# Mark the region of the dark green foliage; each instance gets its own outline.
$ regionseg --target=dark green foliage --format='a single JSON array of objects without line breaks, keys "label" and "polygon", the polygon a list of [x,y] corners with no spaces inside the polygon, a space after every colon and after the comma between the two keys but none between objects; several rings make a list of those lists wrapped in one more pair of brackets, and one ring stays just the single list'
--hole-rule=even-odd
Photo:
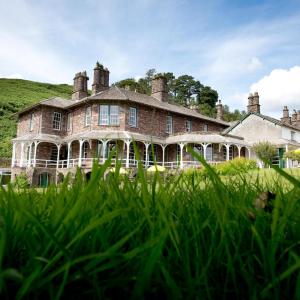
[{"label": "dark green foliage", "polygon": [[72,92],[72,87],[68,85],[64,84],[55,85],[46,83],[41,83],[24,80],[14,79],[0,79],[0,153],[0,157],[11,157],[11,139],[16,135],[16,118],[13,114],[28,106],[36,103],[44,99],[45,99],[57,96],[69,99]]},{"label": "dark green foliage", "polygon": [[[230,178],[224,181],[202,160],[207,169],[205,181],[191,176],[175,175],[166,182],[158,173],[148,179],[141,168],[133,182],[115,172],[110,178],[104,179],[109,163],[99,168],[95,166],[88,184],[78,172],[73,186],[68,186],[68,180],[59,188],[51,187],[44,191],[28,190],[21,193],[10,188],[0,193],[0,299],[241,299],[285,299],[298,298],[300,289],[300,203],[300,183],[296,178],[291,186],[280,177],[273,174],[272,180],[268,183],[258,178],[254,184],[243,176]],[[277,195],[272,213],[254,210],[252,203],[262,191],[269,190]],[[247,218],[250,210],[256,216],[254,220]]]},{"label": "dark green foliage", "polygon": [[236,109],[232,112],[231,113],[228,105],[224,105],[223,108],[223,114],[224,120],[229,122],[232,121],[236,121],[241,119],[246,115],[246,111],[241,111],[237,109]]}]

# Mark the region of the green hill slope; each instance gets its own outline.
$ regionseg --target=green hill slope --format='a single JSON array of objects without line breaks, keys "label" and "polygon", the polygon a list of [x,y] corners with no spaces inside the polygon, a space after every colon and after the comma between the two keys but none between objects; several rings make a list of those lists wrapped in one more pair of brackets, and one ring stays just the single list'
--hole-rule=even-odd
[{"label": "green hill slope", "polygon": [[42,83],[25,80],[15,79],[6,79],[0,78],[0,157],[11,157],[11,139],[16,135],[16,123],[17,119],[12,115],[16,112],[19,111],[25,107],[36,103],[44,99],[56,96],[59,96],[63,98],[70,98],[72,91],[72,86],[65,84],[53,85],[55,84]]}]

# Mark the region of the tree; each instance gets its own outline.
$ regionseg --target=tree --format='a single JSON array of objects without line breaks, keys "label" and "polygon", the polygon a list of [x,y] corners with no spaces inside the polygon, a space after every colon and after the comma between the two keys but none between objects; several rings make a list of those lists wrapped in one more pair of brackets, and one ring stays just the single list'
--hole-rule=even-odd
[{"label": "tree", "polygon": [[200,88],[200,92],[197,96],[197,100],[199,104],[200,105],[207,104],[212,108],[214,108],[215,107],[218,100],[218,95],[217,91],[208,86],[202,86],[201,90]]},{"label": "tree", "polygon": [[224,105],[223,108],[223,114],[224,120],[228,122],[232,121],[236,121],[239,120],[246,115],[246,112],[244,111],[240,111],[237,109],[234,110],[234,112],[230,112],[230,109],[228,105]]},{"label": "tree", "polygon": [[182,105],[187,106],[188,106],[192,103],[199,97],[200,97],[200,91],[203,86],[200,82],[200,81],[195,80],[192,76],[187,75],[183,75],[178,77],[178,78],[173,80],[171,87],[171,91],[174,101]]},{"label": "tree", "polygon": [[114,83],[114,85],[120,87],[120,88],[124,88],[128,87],[130,90],[134,91],[138,89],[138,84],[135,80],[134,78],[127,78],[129,79],[125,79],[118,82]]},{"label": "tree", "polygon": [[260,142],[253,145],[253,149],[259,159],[263,162],[269,165],[273,164],[272,163],[272,160],[276,154],[276,146],[271,143],[266,141],[267,142]]}]

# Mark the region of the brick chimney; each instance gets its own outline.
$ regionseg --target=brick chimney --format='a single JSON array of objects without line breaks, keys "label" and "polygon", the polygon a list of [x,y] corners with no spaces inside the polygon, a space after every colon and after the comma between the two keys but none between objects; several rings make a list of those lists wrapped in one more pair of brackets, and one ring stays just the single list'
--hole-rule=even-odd
[{"label": "brick chimney", "polygon": [[260,108],[259,97],[258,92],[256,92],[252,95],[250,92],[248,99],[248,103],[247,110],[248,108],[248,113],[254,112],[255,113],[259,113],[260,115]]},{"label": "brick chimney", "polygon": [[297,114],[296,110],[293,110],[293,113],[291,119],[291,123],[292,125],[296,125],[297,121]]},{"label": "brick chimney", "polygon": [[157,100],[167,102],[168,100],[168,99],[167,80],[165,76],[161,75],[154,77],[152,81],[152,91],[151,96],[157,99]]},{"label": "brick chimney", "polygon": [[92,86],[92,94],[94,95],[100,92],[109,88],[109,71],[108,69],[103,67],[98,61],[94,69],[94,78]]},{"label": "brick chimney", "polygon": [[89,79],[85,71],[82,72],[76,73],[74,79],[73,91],[72,96],[72,100],[79,100],[88,96],[88,88],[87,83]]},{"label": "brick chimney", "polygon": [[221,102],[221,100],[219,100],[216,106],[217,112],[217,114],[216,119],[220,120],[224,120],[223,115],[223,106]]},{"label": "brick chimney", "polygon": [[289,115],[289,110],[286,105],[285,107],[284,105],[283,112],[283,117],[281,119],[282,122],[286,124],[291,124],[291,117]]}]

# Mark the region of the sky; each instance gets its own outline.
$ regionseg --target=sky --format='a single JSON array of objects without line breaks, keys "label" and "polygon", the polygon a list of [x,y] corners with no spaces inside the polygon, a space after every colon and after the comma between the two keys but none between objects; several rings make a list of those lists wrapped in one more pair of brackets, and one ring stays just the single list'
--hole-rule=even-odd
[{"label": "sky", "polygon": [[187,74],[217,90],[223,103],[229,105],[230,109],[246,109],[248,93],[256,91],[259,93],[262,113],[280,118],[284,104],[291,110],[300,108],[300,0],[233,0],[229,1],[221,0],[98,0],[0,0],[0,77],[19,78],[44,82],[73,84],[74,73],[86,70],[92,84],[93,68],[97,60],[110,70],[110,83],[126,78],[143,76],[148,69],[154,68],[159,72],[173,72],[176,76]]}]

